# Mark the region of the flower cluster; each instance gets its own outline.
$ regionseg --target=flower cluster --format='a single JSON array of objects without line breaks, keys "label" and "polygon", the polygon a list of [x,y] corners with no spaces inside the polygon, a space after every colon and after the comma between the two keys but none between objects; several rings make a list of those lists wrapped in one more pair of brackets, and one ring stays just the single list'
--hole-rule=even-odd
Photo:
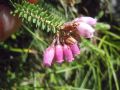
[{"label": "flower cluster", "polygon": [[68,62],[72,62],[74,59],[74,57],[78,55],[79,53],[80,55],[80,49],[78,45],[78,39],[81,37],[88,38],[92,38],[94,35],[95,29],[93,27],[96,25],[97,21],[97,20],[91,17],[81,17],[77,18],[70,22],[65,23],[61,28],[57,34],[55,39],[53,41],[51,45],[44,51],[43,60],[43,64],[46,66],[51,66],[54,61],[58,63],[62,63],[64,60]]},{"label": "flower cluster", "polygon": [[64,57],[67,62],[72,62],[74,60],[74,56],[78,55],[79,53],[80,55],[80,50],[77,44],[77,42],[73,44],[69,45],[65,44],[66,43],[63,44],[62,45],[58,39],[53,40],[53,43],[46,49],[44,53],[44,57],[43,62],[45,66],[51,66],[51,65],[53,61],[53,59],[58,63],[62,63],[64,61]]}]

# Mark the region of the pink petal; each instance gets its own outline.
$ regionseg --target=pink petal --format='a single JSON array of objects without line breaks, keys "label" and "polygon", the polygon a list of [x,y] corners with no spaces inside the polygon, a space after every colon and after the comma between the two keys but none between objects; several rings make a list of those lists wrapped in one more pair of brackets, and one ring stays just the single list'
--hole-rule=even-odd
[{"label": "pink petal", "polygon": [[67,62],[72,62],[74,60],[72,52],[69,46],[65,44],[64,43],[63,49],[64,55]]},{"label": "pink petal", "polygon": [[90,25],[94,25],[92,26],[96,25],[97,21],[97,19],[95,18],[84,16],[77,18],[72,21],[77,22],[84,22]]},{"label": "pink petal", "polygon": [[74,56],[76,56],[76,55],[80,54],[80,49],[77,44],[78,43],[74,43],[74,44],[69,45]]},{"label": "pink petal", "polygon": [[55,46],[55,54],[56,62],[61,63],[64,61],[63,58],[63,49],[62,45],[59,44]]},{"label": "pink petal", "polygon": [[54,56],[55,52],[55,49],[53,45],[51,46],[49,46],[45,51],[43,57],[43,64],[46,66],[51,66]]},{"label": "pink petal", "polygon": [[83,22],[81,22],[77,23],[80,24],[76,27],[79,32],[80,36],[82,36],[86,38],[92,38],[94,35],[95,30],[88,24],[87,24]]}]

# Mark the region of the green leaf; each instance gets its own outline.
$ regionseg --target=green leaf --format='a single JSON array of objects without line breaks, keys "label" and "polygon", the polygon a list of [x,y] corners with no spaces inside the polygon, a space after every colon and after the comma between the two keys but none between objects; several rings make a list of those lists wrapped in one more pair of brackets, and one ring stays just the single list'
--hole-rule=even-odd
[{"label": "green leaf", "polygon": [[110,25],[106,23],[97,23],[95,27],[96,30],[102,30],[100,31],[109,30],[110,29]]}]

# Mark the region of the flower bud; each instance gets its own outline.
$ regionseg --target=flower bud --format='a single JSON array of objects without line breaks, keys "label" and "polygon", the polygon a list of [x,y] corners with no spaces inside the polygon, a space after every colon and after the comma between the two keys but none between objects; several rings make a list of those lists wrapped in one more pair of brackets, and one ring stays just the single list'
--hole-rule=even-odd
[{"label": "flower bud", "polygon": [[61,63],[64,61],[63,58],[63,49],[62,45],[58,44],[55,46],[55,54],[56,62]]},{"label": "flower bud", "polygon": [[67,62],[72,62],[74,60],[72,52],[69,46],[65,44],[64,43],[63,49],[64,55]]},{"label": "flower bud", "polygon": [[78,43],[74,43],[74,44],[69,45],[74,56],[78,55],[79,53],[80,55],[80,50],[77,44]]},{"label": "flower bud", "polygon": [[45,51],[43,57],[43,64],[46,66],[51,66],[52,62],[54,57],[55,51],[54,45],[52,45],[48,47]]},{"label": "flower bud", "polygon": [[87,17],[82,16],[82,17],[77,18],[72,21],[77,22],[84,22],[90,25],[94,25],[92,26],[96,25],[97,21],[97,19],[95,18],[89,17],[85,16]]},{"label": "flower bud", "polygon": [[96,18],[88,17],[80,17],[80,19],[84,22],[85,22],[90,25],[96,25],[97,21],[97,19]]},{"label": "flower bud", "polygon": [[82,36],[86,38],[92,38],[94,35],[95,30],[88,24],[87,24],[83,22],[79,22],[79,25],[77,26],[76,27],[79,32],[80,36]]}]

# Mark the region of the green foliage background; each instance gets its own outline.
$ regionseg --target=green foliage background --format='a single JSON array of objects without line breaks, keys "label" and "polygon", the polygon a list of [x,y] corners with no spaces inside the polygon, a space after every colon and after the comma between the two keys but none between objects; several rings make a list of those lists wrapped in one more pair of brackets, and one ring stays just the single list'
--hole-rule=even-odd
[{"label": "green foliage background", "polygon": [[[116,25],[112,24],[110,22],[115,21],[112,18],[111,10],[109,10],[110,17],[108,22],[106,19],[104,23],[99,23],[96,26],[96,31],[97,33],[94,38],[95,43],[94,44],[88,40],[82,39],[82,43],[80,43],[81,50],[81,54],[75,58],[75,61],[71,63],[64,63],[60,65],[56,64],[49,68],[45,68],[42,64],[42,56],[45,49],[51,42],[53,38],[54,33],[59,29],[62,24],[73,19],[83,13],[76,12],[79,11],[79,7],[74,7],[75,4],[83,3],[76,0],[73,0],[70,5],[64,2],[68,0],[60,0],[51,2],[46,0],[41,0],[36,4],[31,4],[23,0],[22,2],[15,2],[15,0],[10,0],[15,9],[12,13],[14,15],[18,14],[22,21],[23,21],[22,26],[18,32],[14,34],[6,41],[0,43],[0,48],[3,52],[0,55],[1,60],[0,63],[1,74],[0,85],[1,90],[120,90],[120,77],[119,79],[120,72],[120,54],[119,56],[120,50],[120,27]],[[100,22],[106,15],[104,8],[98,9],[98,13],[94,15]],[[109,24],[104,24],[109,22],[112,29],[109,30]],[[105,0],[105,2],[108,1],[107,5],[110,6],[108,0]]]}]

